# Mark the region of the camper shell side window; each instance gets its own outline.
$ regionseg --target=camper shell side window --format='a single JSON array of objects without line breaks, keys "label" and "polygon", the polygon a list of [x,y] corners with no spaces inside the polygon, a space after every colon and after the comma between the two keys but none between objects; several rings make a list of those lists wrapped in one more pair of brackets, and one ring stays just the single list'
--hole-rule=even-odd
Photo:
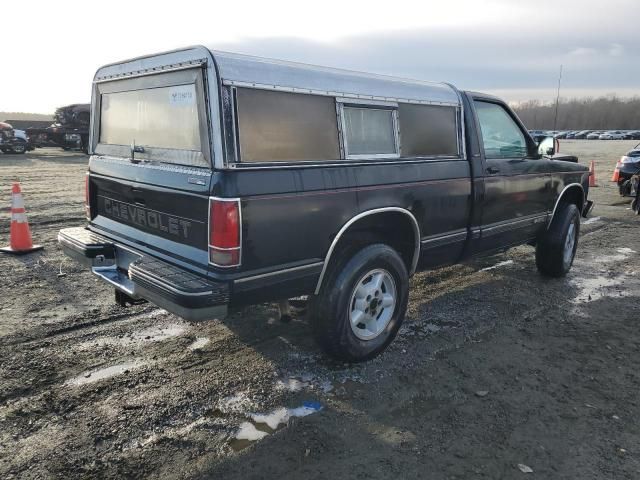
[{"label": "camper shell side window", "polygon": [[303,163],[308,164],[354,161],[405,161],[440,158],[461,158],[459,125],[461,112],[458,106],[406,102],[378,101],[246,87],[227,87],[223,92],[225,135],[228,160],[238,166]]},{"label": "camper shell side window", "polygon": [[235,95],[236,109],[236,122],[238,133],[239,155],[243,162],[288,162],[340,160],[340,152],[334,99],[328,96],[324,96],[244,88],[238,88]]},{"label": "camper shell side window", "polygon": [[396,103],[386,102],[354,102],[353,100],[340,98],[336,100],[341,124],[344,153],[344,158],[348,160],[371,159],[396,159],[400,157],[400,145],[398,125],[398,111]]}]

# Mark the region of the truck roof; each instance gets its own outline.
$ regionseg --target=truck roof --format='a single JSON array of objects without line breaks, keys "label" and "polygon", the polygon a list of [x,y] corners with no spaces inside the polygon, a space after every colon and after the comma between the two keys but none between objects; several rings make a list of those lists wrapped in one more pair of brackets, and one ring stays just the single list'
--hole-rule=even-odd
[{"label": "truck roof", "polygon": [[183,49],[141,57],[101,67],[96,74],[94,81],[101,81],[160,71],[167,65],[183,64],[186,60],[207,57],[213,60],[223,83],[231,85],[324,95],[337,96],[374,100],[451,105],[459,105],[460,99],[455,88],[450,84],[423,81],[340,69],[272,59],[220,51],[202,46],[196,46]]}]

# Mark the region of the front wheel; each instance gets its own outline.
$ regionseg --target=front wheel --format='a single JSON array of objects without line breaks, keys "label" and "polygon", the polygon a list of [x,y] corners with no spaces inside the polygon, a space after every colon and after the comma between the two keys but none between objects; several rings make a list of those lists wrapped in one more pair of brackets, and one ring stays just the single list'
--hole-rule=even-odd
[{"label": "front wheel", "polygon": [[408,272],[400,255],[392,248],[383,244],[374,244],[364,248],[351,257],[335,262],[328,270],[319,295],[311,298],[310,307],[311,320],[317,340],[330,355],[338,359],[353,362],[365,361],[378,355],[391,343],[402,323],[406,310],[408,298]]},{"label": "front wheel", "polygon": [[539,271],[544,275],[555,277],[561,277],[567,274],[573,263],[578,244],[580,221],[579,211],[576,205],[564,203],[558,206],[559,210],[554,217],[550,226],[537,242],[536,251],[536,264]]}]

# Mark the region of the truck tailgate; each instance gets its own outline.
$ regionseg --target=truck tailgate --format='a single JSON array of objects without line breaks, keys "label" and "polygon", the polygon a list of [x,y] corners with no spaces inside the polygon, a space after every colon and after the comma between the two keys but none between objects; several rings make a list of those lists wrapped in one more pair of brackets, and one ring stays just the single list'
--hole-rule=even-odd
[{"label": "truck tailgate", "polygon": [[[117,177],[98,174],[105,171],[98,161],[92,161],[90,180],[90,199],[92,214],[92,226],[126,239],[132,243],[164,254],[171,257],[180,257],[189,263],[207,265],[208,226],[208,188],[210,173],[199,181],[207,185],[193,185],[189,183],[189,173],[164,173],[166,181],[160,182],[156,172],[142,172],[146,167],[136,167],[135,181],[131,180],[131,174],[125,171],[130,169],[125,165],[109,168],[111,174],[120,173]],[[175,189],[175,183],[182,183],[183,189]],[[156,184],[139,181],[153,179]]]}]

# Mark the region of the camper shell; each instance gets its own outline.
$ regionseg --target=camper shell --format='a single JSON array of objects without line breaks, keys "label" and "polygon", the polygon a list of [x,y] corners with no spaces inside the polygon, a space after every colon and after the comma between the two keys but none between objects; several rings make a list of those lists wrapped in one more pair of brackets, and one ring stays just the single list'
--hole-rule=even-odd
[{"label": "camper shell", "polygon": [[[315,329],[326,350],[342,358],[360,361],[381,352],[393,338],[405,313],[409,276],[419,269],[434,268],[526,243],[549,246],[545,240],[555,226],[571,204],[577,212],[587,212],[588,170],[575,162],[553,160],[554,146],[542,152],[512,110],[498,98],[474,92],[461,92],[450,84],[424,82],[253,57],[195,47],[105,65],[94,75],[89,148],[92,154],[86,181],[88,227],[62,230],[58,239],[67,254],[89,265],[95,273],[115,287],[120,304],[146,299],[190,320],[222,317],[228,306],[310,295]],[[542,271],[567,272],[578,242],[574,238],[565,259],[538,263]],[[361,312],[368,320],[359,323],[356,296],[372,286],[375,277],[381,289],[373,290]]]},{"label": "camper shell", "polygon": [[[439,105],[461,108],[461,98],[456,88],[449,84],[412,80],[269,59],[212,50],[205,47],[193,47],[157,55],[142,57],[102,67],[95,74],[92,101],[92,130],[91,145],[94,150],[101,151],[99,139],[99,118],[101,93],[110,89],[103,87],[122,79],[133,79],[131,86],[136,86],[136,77],[139,85],[153,85],[149,76],[184,71],[196,72],[196,89],[199,96],[205,95],[209,126],[210,151],[206,155],[216,169],[247,167],[255,166],[242,161],[234,144],[234,88],[244,88],[332,97],[338,99],[354,101],[380,102]],[[177,83],[184,80],[176,77]],[[265,167],[264,162],[260,162],[260,167]]]}]

